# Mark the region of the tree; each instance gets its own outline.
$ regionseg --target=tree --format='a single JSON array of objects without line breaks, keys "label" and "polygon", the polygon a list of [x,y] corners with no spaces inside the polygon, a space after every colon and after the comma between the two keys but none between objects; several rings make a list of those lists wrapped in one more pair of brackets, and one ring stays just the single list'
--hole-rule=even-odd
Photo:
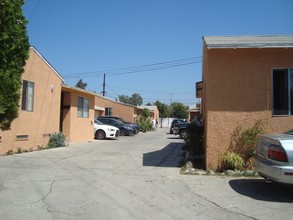
[{"label": "tree", "polygon": [[151,111],[149,109],[145,108],[144,110],[143,108],[143,111],[141,115],[143,119],[146,119],[150,117],[151,115]]},{"label": "tree", "polygon": [[85,81],[84,83],[82,79],[81,79],[76,83],[75,87],[83,89],[86,89],[87,84]]},{"label": "tree", "polygon": [[123,103],[129,104],[129,97],[124,95],[119,95],[118,98],[119,101]]},{"label": "tree", "polygon": [[141,114],[139,118],[139,125],[143,132],[144,132],[148,131],[152,129],[152,123],[150,119],[151,113],[151,111],[149,109],[145,108]]},{"label": "tree", "polygon": [[119,95],[118,97],[119,101],[124,103],[133,105],[138,106],[142,104],[143,102],[143,100],[141,96],[139,96],[141,95],[137,93],[133,93],[131,97],[123,95]]},{"label": "tree", "polygon": [[153,104],[156,105],[159,111],[160,117],[164,118],[169,117],[169,106],[165,104],[160,102],[161,101],[157,101]]},{"label": "tree", "polygon": [[184,119],[188,118],[188,107],[184,106],[182,103],[178,102],[173,102],[171,105],[171,116],[177,118],[186,118]]},{"label": "tree", "polygon": [[29,43],[26,28],[27,21],[24,16],[21,8],[24,3],[24,0],[13,0],[15,1],[0,0],[0,71],[0,129],[4,131],[10,129],[13,120],[18,117],[21,82],[21,76],[24,71],[25,63],[29,55]]},{"label": "tree", "polygon": [[133,94],[132,95],[129,100],[130,102],[130,104],[137,106],[142,105],[143,101],[142,97],[139,95],[141,94],[135,93]]}]

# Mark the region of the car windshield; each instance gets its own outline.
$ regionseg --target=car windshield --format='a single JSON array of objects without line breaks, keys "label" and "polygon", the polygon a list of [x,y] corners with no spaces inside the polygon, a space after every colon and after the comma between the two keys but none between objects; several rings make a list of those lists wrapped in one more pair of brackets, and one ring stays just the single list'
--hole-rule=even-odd
[{"label": "car windshield", "polygon": [[118,121],[120,124],[125,122],[121,121],[123,120],[118,119],[115,120]]},{"label": "car windshield", "polygon": [[115,119],[114,121],[118,124],[124,124],[119,120]]},{"label": "car windshield", "polygon": [[103,125],[103,123],[96,119],[95,118],[94,123],[95,123],[99,125]]}]

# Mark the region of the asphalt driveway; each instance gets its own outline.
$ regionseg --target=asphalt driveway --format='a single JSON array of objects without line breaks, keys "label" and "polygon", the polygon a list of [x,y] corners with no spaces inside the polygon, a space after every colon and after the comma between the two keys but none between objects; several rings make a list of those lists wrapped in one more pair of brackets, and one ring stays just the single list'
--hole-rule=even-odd
[{"label": "asphalt driveway", "polygon": [[293,214],[293,187],[266,183],[263,179],[253,178],[234,178],[228,177],[180,175],[178,165],[182,155],[183,141],[168,133],[168,129],[160,129],[154,132],[142,133],[132,137],[120,137],[116,140],[96,140],[92,143],[72,144],[68,147],[0,157],[0,219],[126,219],[265,219],[290,219]]}]

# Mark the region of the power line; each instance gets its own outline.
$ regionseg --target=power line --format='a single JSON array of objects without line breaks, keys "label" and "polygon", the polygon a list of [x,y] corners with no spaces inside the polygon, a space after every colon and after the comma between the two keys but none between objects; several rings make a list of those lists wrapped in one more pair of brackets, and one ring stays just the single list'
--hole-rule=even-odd
[{"label": "power line", "polygon": [[36,11],[41,1],[42,0],[39,0],[33,10],[28,19],[29,20],[31,20],[32,17]]},{"label": "power line", "polygon": [[[191,57],[193,58],[189,58],[171,61],[162,62],[156,63],[137,66],[121,68],[104,70],[100,70],[87,72],[81,72],[68,74],[64,74],[62,75],[66,78],[80,78],[81,76],[85,78],[86,77],[96,77],[101,76],[106,72],[108,76],[129,74],[142,72],[158,70],[162,69],[171,68],[182,66],[189,65],[202,62],[202,57]],[[72,76],[74,75],[79,75],[77,76]]]}]

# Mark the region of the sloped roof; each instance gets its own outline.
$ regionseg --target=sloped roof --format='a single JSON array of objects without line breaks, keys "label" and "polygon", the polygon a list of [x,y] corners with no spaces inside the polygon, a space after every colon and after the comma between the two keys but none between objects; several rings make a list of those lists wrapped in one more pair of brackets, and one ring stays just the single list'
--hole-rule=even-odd
[{"label": "sloped roof", "polygon": [[293,35],[277,35],[275,36],[204,36],[203,39],[208,49],[219,48],[293,48]]},{"label": "sloped roof", "polygon": [[153,111],[158,108],[156,107],[158,106],[154,105],[152,106],[137,106],[137,108],[142,109],[142,110],[146,108],[150,110],[151,111]]},{"label": "sloped roof", "polygon": [[101,98],[112,102],[115,103],[126,106],[133,107],[134,107],[134,108],[138,106],[136,106],[128,104],[118,101],[117,101],[105,96],[103,96],[93,91],[91,91],[75,87],[75,86],[64,84],[62,84],[62,88],[64,88],[72,90],[77,91],[90,95],[96,96]]},{"label": "sloped roof", "polygon": [[61,79],[62,83],[64,83],[64,79],[54,68],[40,53],[35,47],[31,46],[30,49],[31,50],[32,50],[46,63],[57,76]]}]

